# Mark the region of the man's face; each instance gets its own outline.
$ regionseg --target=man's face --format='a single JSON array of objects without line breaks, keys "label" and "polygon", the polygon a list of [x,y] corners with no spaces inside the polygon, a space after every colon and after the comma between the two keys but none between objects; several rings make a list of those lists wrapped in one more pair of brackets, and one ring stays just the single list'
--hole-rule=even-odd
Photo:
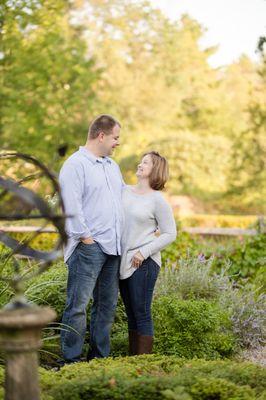
[{"label": "man's face", "polygon": [[118,125],[117,125],[116,124],[112,130],[112,133],[108,135],[104,134],[103,134],[101,143],[102,151],[102,155],[105,156],[109,156],[113,154],[114,149],[118,146],[119,146],[120,128]]}]

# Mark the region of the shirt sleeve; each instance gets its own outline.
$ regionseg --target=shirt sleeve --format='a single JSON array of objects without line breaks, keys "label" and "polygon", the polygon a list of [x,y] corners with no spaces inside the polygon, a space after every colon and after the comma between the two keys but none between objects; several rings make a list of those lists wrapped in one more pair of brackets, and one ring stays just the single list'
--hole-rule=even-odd
[{"label": "shirt sleeve", "polygon": [[59,184],[60,186],[66,214],[70,216],[66,218],[66,225],[65,223],[66,232],[69,238],[73,238],[78,240],[82,238],[86,238],[91,236],[91,232],[89,228],[86,224],[82,204],[82,196],[84,189],[84,177],[82,167],[77,164],[71,163],[69,162],[64,164],[60,172],[59,179]]},{"label": "shirt sleeve", "polygon": [[153,241],[143,246],[139,250],[145,259],[155,253],[159,252],[176,239],[177,233],[176,225],[173,213],[171,206],[167,203],[165,199],[161,195],[156,198],[155,211],[155,216],[160,232],[160,236],[156,237]]}]

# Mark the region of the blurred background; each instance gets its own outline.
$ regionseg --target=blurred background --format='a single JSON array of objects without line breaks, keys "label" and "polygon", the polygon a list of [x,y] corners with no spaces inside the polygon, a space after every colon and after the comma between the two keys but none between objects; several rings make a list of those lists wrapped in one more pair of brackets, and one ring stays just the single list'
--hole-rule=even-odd
[{"label": "blurred background", "polygon": [[1,85],[0,136],[1,150],[14,150],[27,153],[37,157],[58,172],[64,158],[56,157],[58,147],[68,144],[66,158],[85,142],[90,121],[101,112],[114,115],[122,124],[121,143],[114,157],[120,165],[127,183],[135,183],[135,168],[143,152],[154,149],[169,159],[171,176],[166,193],[177,213],[185,215],[194,214],[213,214],[258,215],[266,212],[266,130],[266,75],[265,30],[266,1],[262,0],[201,1],[195,0],[166,1],[118,0],[23,0],[2,0],[0,4],[1,20],[1,44],[0,57]]}]

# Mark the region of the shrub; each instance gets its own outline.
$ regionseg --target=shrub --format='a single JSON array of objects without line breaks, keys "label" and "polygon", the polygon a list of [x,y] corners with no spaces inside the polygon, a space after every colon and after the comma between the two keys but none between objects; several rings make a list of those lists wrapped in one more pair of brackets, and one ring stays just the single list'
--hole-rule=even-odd
[{"label": "shrub", "polygon": [[190,235],[187,233],[183,232],[179,232],[179,233],[175,241],[165,249],[162,252],[162,264],[163,266],[174,263],[181,257],[186,257],[188,253],[192,255],[197,255],[200,251],[195,239]]},{"label": "shrub", "polygon": [[240,289],[236,289],[224,295],[220,300],[221,306],[229,311],[232,324],[233,333],[237,339],[239,345],[243,348],[254,348],[252,349],[260,348],[261,345],[265,344],[266,336],[266,324],[265,326],[266,316],[265,312],[266,306],[266,294],[257,294],[252,291],[252,287],[248,287]]},{"label": "shrub", "polygon": [[212,359],[228,356],[234,352],[234,339],[229,330],[230,325],[229,316],[218,308],[216,304],[202,300],[179,300],[173,296],[165,296],[155,299],[153,309],[155,328],[155,352],[162,354],[174,354],[181,357],[190,358],[194,357]]},{"label": "shrub", "polygon": [[25,295],[28,299],[36,304],[41,305],[47,305],[52,307],[57,313],[58,319],[60,319],[65,305],[66,294],[66,290],[67,268],[63,262],[58,262],[52,266],[46,271],[42,274],[37,276],[29,281],[25,290]]},{"label": "shrub", "polygon": [[219,274],[212,273],[214,258],[206,259],[202,256],[194,257],[188,256],[185,258],[180,258],[177,263],[162,269],[159,275],[155,293],[158,295],[166,295],[176,293],[176,296],[182,299],[217,299],[223,291],[231,287],[232,285],[226,272],[227,270],[226,264],[223,272]]},{"label": "shrub", "polygon": [[49,371],[41,370],[41,382],[44,400],[62,400],[79,400],[92,399],[96,400],[111,399],[143,400],[148,398],[153,399],[196,400],[201,399],[248,400],[257,399],[265,393],[266,372],[263,368],[249,363],[239,363],[227,361],[209,361],[199,360],[185,361],[173,356],[163,356],[148,355],[144,356],[99,360],[94,360],[89,363],[82,363],[66,366],[56,373]]},{"label": "shrub", "polygon": [[[258,270],[266,264],[266,234],[261,234],[249,237],[235,244],[235,246],[230,249],[221,249],[219,253],[216,251],[214,262],[214,267],[217,272],[223,268],[225,260],[228,260],[230,264],[230,269],[229,267],[228,273],[235,276],[235,279],[240,278],[254,278]],[[211,250],[208,252],[206,252],[206,257],[213,255]]]},{"label": "shrub", "polygon": [[246,386],[242,387],[238,387],[234,384],[223,379],[211,378],[197,378],[195,384],[191,387],[190,392],[192,396],[198,400],[218,399],[222,400],[237,399],[245,400],[255,399],[255,394],[251,389]]},{"label": "shrub", "polygon": [[[155,293],[157,297],[161,295],[171,296],[175,299],[204,299],[216,302],[219,310],[230,318],[231,326],[227,324],[227,328],[235,337],[239,346],[243,348],[257,348],[265,342],[265,294],[254,293],[254,287],[250,285],[246,285],[242,287],[234,283],[227,274],[228,268],[225,261],[223,267],[224,269],[221,274],[213,273],[212,271],[215,260],[214,258],[209,259],[189,257],[185,259],[180,259],[178,265],[163,269],[160,273]],[[158,312],[155,308],[153,312]]]},{"label": "shrub", "polygon": [[258,270],[252,282],[257,291],[261,293],[265,293],[266,291],[266,271],[265,266],[261,266]]}]

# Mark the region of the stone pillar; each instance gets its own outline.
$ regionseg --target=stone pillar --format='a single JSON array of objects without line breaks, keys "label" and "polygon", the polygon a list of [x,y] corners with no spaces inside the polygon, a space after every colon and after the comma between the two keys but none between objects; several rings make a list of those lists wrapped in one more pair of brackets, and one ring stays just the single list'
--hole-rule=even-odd
[{"label": "stone pillar", "polygon": [[0,348],[5,352],[6,356],[5,383],[5,400],[39,400],[38,365],[38,350],[41,346],[41,330],[48,323],[55,319],[56,315],[55,311],[47,307],[40,307],[35,306],[9,310],[0,309]]}]

